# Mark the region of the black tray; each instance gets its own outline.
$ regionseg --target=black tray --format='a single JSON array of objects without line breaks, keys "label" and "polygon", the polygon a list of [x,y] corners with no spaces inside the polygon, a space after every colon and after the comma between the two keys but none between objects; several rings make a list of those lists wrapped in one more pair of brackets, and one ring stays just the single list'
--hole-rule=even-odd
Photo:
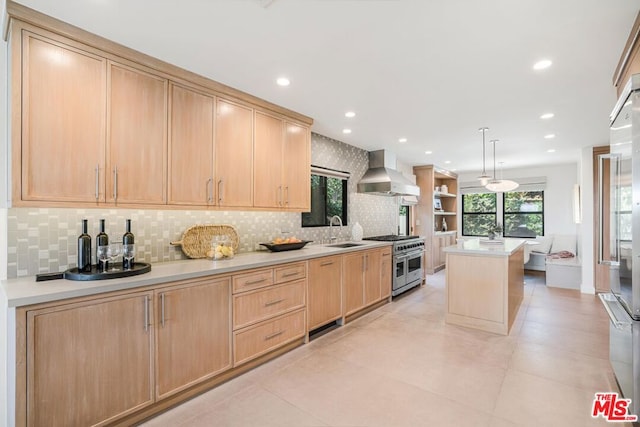
[{"label": "black tray", "polygon": [[277,244],[269,243],[260,243],[260,245],[264,246],[271,251],[276,252],[294,250],[303,248],[307,244],[313,241],[300,241],[302,242]]},{"label": "black tray", "polygon": [[98,270],[98,265],[92,265],[91,272],[79,272],[77,268],[73,268],[60,273],[46,273],[36,275],[36,281],[44,281],[64,278],[69,280],[82,281],[103,280],[127,277],[143,274],[151,271],[151,264],[142,262],[135,262],[133,268],[124,270],[122,267],[122,263],[115,263],[115,270],[111,270],[111,262],[109,265],[109,270],[105,272]]}]

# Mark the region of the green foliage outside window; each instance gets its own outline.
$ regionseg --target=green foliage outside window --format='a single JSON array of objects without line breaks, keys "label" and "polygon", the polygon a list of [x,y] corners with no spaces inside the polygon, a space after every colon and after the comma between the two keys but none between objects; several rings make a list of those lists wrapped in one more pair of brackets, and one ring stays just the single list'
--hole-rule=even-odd
[{"label": "green foliage outside window", "polygon": [[329,218],[335,215],[339,216],[343,220],[343,225],[347,225],[347,181],[343,179],[313,174],[311,176],[311,212],[302,213],[302,227],[326,226],[329,225]]},{"label": "green foliage outside window", "polygon": [[476,193],[474,194],[467,194],[463,195],[462,224],[462,229],[463,235],[470,236],[487,236],[490,229],[496,225],[496,220],[497,202],[496,193]]},{"label": "green foliage outside window", "polygon": [[544,195],[543,191],[531,191],[529,192],[512,192],[504,193],[503,198],[504,204],[503,208],[504,214],[504,236],[509,237],[532,237],[544,235]]}]

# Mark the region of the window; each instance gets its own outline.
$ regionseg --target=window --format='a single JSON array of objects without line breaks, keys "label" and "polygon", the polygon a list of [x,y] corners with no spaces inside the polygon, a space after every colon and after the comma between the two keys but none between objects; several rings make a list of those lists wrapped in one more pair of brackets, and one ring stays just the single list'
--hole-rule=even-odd
[{"label": "window", "polygon": [[[311,211],[306,213],[302,213],[302,227],[313,227],[328,226],[330,218],[335,215],[339,216],[342,220],[343,225],[347,225],[347,180],[348,174],[328,170],[326,175],[322,172],[313,173],[317,168],[312,168],[311,183]],[[327,176],[330,174],[335,176]]]},{"label": "window", "polygon": [[544,191],[529,191],[517,192],[503,193],[504,237],[513,237],[526,238],[544,235]]},{"label": "window", "polygon": [[463,194],[462,203],[462,234],[466,236],[487,236],[489,226],[495,225],[497,220],[497,200],[496,193],[472,193],[470,194]]}]

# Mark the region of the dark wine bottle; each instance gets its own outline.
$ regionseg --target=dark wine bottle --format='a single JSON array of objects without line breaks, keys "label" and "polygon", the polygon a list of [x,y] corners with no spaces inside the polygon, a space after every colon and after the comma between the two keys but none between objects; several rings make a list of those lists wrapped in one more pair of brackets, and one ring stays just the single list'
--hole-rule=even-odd
[{"label": "dark wine bottle", "polygon": [[[100,219],[100,232],[96,236],[96,254],[98,254],[98,246],[107,246],[109,242],[108,236],[105,231],[105,219]],[[97,261],[98,267],[100,271],[104,271],[108,270],[108,261],[102,264],[98,259]]]},{"label": "dark wine bottle", "polygon": [[91,273],[91,257],[92,253],[91,244],[91,238],[88,232],[88,220],[83,218],[82,223],[82,234],[78,238],[78,258],[77,267],[79,272],[84,272]]},{"label": "dark wine bottle", "polygon": [[[135,240],[134,235],[131,231],[131,219],[126,219],[126,231],[122,237],[123,251],[123,269],[129,269],[133,268],[134,264],[134,259],[133,255],[135,254],[135,247],[133,247]],[[132,245],[129,247],[126,245]]]}]

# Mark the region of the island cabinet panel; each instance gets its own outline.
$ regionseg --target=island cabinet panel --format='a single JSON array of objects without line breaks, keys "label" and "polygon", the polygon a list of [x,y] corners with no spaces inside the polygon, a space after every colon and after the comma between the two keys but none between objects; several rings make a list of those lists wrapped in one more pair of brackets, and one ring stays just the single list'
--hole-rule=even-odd
[{"label": "island cabinet panel", "polygon": [[224,99],[217,99],[215,134],[215,183],[214,193],[216,197],[216,205],[223,207],[251,207],[253,203],[253,109]]},{"label": "island cabinet panel", "polygon": [[231,283],[229,278],[215,280],[211,279],[200,280],[155,291],[157,347],[156,356],[156,398],[162,398],[168,396],[231,368],[231,308],[230,303]]},{"label": "island cabinet panel", "polygon": [[168,203],[176,205],[215,205],[214,197],[213,168],[214,107],[215,101],[213,97],[187,88],[172,84],[171,88],[169,146],[169,170]]},{"label": "island cabinet panel", "polygon": [[[36,201],[95,202],[104,201],[105,156],[106,78],[106,60],[83,51],[23,30],[22,40],[22,103],[21,130],[22,134],[21,146],[14,146],[14,158],[20,161],[13,166],[22,173],[14,175],[14,187],[21,188],[21,194],[14,194],[15,200]],[[14,61],[19,60],[19,56],[14,55]]]},{"label": "island cabinet panel", "polygon": [[116,203],[145,204],[166,204],[167,136],[167,104],[168,80],[149,73],[112,62],[108,63],[108,113],[107,170],[110,176],[107,180],[107,201]]},{"label": "island cabinet panel", "polygon": [[149,321],[153,307],[149,304],[153,293],[145,292],[27,311],[27,426],[85,426],[104,423],[149,405],[153,402],[153,329]]},{"label": "island cabinet panel", "polygon": [[311,330],[336,320],[342,317],[342,256],[332,256],[309,260],[308,298],[308,329]]}]

